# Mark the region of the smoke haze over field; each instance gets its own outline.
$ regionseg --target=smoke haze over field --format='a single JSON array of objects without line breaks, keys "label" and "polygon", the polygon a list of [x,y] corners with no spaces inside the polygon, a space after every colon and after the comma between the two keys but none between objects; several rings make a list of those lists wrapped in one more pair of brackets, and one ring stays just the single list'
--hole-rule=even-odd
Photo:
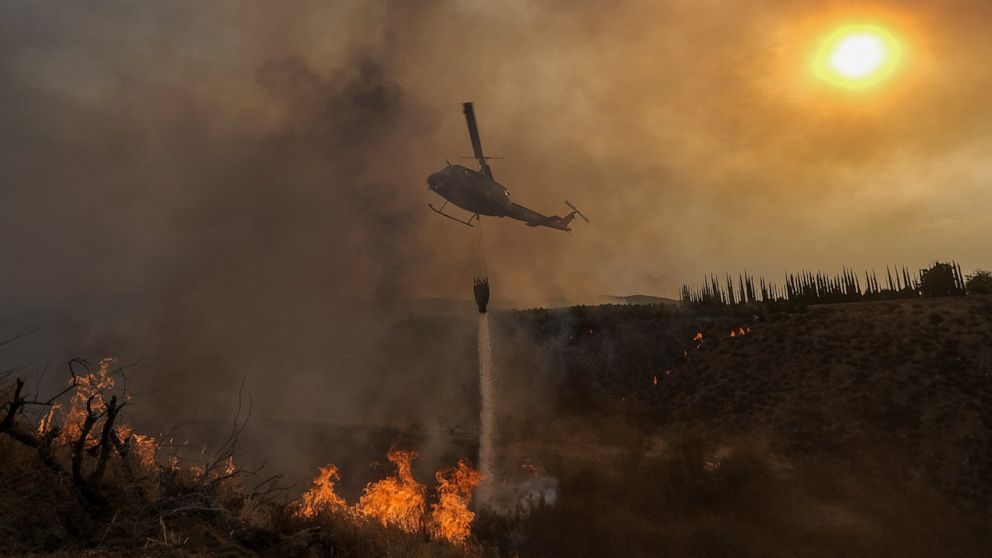
[{"label": "smoke haze over field", "polygon": [[[459,103],[474,100],[486,152],[501,157],[493,171],[518,202],[544,212],[560,212],[569,198],[593,220],[568,234],[489,219],[484,225],[495,297],[519,300],[638,293],[673,295],[680,284],[710,272],[749,270],[777,279],[785,269],[923,265],[936,258],[956,258],[966,270],[988,264],[992,112],[991,36],[992,6],[986,1],[858,3],[780,1],[728,3],[626,1],[606,7],[596,2],[298,2],[250,6],[236,2],[4,4],[0,9],[0,261],[5,330],[21,327],[19,311],[60,323],[61,350],[124,347],[167,373],[177,408],[193,390],[204,403],[227,401],[241,374],[267,395],[263,413],[361,419],[366,412],[388,421],[389,411],[369,409],[364,395],[385,376],[370,376],[376,340],[410,297],[469,298],[474,233],[427,212],[426,175],[471,151]],[[807,64],[818,39],[838,25],[861,18],[889,26],[907,47],[902,70],[875,91],[843,94],[811,79]],[[457,402],[458,389],[443,393],[442,405]]]}]

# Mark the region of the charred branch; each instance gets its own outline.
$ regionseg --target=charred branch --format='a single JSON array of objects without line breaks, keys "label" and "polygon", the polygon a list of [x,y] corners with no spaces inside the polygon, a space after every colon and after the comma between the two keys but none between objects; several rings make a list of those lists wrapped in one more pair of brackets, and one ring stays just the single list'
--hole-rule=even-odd
[{"label": "charred branch", "polygon": [[113,438],[117,438],[114,432],[116,418],[126,403],[117,404],[117,397],[113,396],[107,407],[105,418],[98,446],[99,450],[99,456],[97,464],[88,481],[91,485],[99,483],[101,480],[113,450]]},{"label": "charred branch", "polygon": [[100,413],[93,413],[92,404],[96,394],[89,397],[86,403],[86,416],[81,426],[81,430],[78,439],[72,442],[71,472],[74,483],[79,486],[83,486],[87,484],[82,472],[83,455],[89,434],[99,417]]}]

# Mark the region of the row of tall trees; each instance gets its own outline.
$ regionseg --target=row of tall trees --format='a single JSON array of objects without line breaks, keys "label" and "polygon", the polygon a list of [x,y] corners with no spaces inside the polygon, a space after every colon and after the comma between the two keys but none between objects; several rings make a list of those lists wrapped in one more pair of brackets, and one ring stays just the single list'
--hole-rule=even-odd
[{"label": "row of tall trees", "polygon": [[786,273],[784,286],[780,287],[760,277],[755,281],[754,277],[746,272],[735,279],[728,274],[723,280],[711,274],[700,287],[694,288],[684,285],[681,290],[682,303],[710,305],[731,305],[786,301],[804,304],[825,304],[868,300],[901,299],[928,296],[960,296],[968,293],[970,283],[977,283],[975,278],[989,273],[980,270],[966,280],[958,264],[953,261],[949,263],[937,262],[913,275],[906,267],[896,268],[887,267],[882,282],[874,270],[870,273],[866,272],[862,275],[846,268],[839,274],[832,276],[819,271],[815,272]]}]

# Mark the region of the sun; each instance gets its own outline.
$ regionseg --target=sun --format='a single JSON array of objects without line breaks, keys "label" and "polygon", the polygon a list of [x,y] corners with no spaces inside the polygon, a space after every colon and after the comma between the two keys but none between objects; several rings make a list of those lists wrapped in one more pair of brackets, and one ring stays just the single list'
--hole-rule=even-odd
[{"label": "sun", "polygon": [[832,69],[846,78],[855,80],[867,77],[878,70],[885,61],[887,52],[882,40],[877,35],[869,33],[859,33],[845,36],[839,43],[830,57],[829,63]]},{"label": "sun", "polygon": [[820,78],[836,86],[848,89],[863,89],[876,85],[890,76],[899,64],[902,54],[902,46],[896,38],[886,30],[878,26],[862,24],[845,26],[836,30],[824,39],[817,53],[813,66],[815,74]]}]

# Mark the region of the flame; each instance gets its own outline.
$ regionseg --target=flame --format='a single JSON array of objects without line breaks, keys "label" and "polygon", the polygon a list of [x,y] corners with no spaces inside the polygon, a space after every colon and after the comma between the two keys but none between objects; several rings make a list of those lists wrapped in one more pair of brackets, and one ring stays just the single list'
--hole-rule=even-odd
[{"label": "flame", "polygon": [[[95,455],[106,425],[109,394],[115,387],[112,365],[117,359],[111,357],[100,360],[95,371],[73,376],[67,381],[72,394],[66,404],[53,403],[37,424],[38,435],[55,435],[51,443],[57,446],[65,446],[79,441],[86,421],[91,414],[93,422],[83,442],[84,448],[91,455]],[[156,494],[158,489],[156,480],[158,471],[157,458],[161,443],[155,437],[136,433],[132,427],[122,422],[119,415],[115,421],[113,432],[117,439],[110,442],[119,450],[113,459],[125,459],[130,466],[128,470],[138,469],[138,478],[134,480],[142,485],[151,494]],[[125,392],[116,394],[126,402],[131,397]],[[178,471],[178,459],[172,467]]]},{"label": "flame", "polygon": [[304,493],[302,502],[297,504],[296,516],[310,519],[325,511],[339,511],[354,522],[362,518],[375,520],[386,526],[392,526],[409,533],[421,533],[425,531],[433,538],[460,545],[471,535],[471,524],[475,516],[469,509],[473,490],[481,481],[481,473],[461,460],[454,469],[440,470],[436,473],[438,502],[433,504],[430,516],[426,517],[426,487],[415,480],[412,474],[412,462],[416,455],[413,451],[391,450],[386,456],[397,468],[397,474],[367,485],[358,503],[351,507],[335,490],[335,486],[341,479],[334,464],[321,468],[311,488]]},{"label": "flame", "polygon": [[[131,427],[126,425],[116,427],[117,436],[122,440],[126,440],[130,438],[131,449],[129,454],[136,457],[137,462],[144,468],[150,468],[154,466],[156,462],[156,457],[159,447],[159,442],[155,437],[135,433]],[[173,456],[173,460],[178,460]]]},{"label": "flame", "polygon": [[151,436],[139,434],[132,434],[132,454],[137,455],[139,461],[144,467],[149,468],[155,465],[156,457],[159,447],[159,443],[157,439]]},{"label": "flame", "polygon": [[653,377],[653,385],[657,385],[658,383],[658,377],[659,376],[655,375]]},{"label": "flame", "polygon": [[412,475],[412,461],[417,455],[411,451],[391,450],[386,457],[398,468],[398,475],[389,477],[366,486],[364,493],[356,507],[357,513],[376,519],[385,526],[395,526],[407,532],[418,532],[422,530],[425,507],[425,486],[417,482]]},{"label": "flame", "polygon": [[[113,388],[115,383],[113,378],[110,374],[110,364],[116,359],[110,358],[105,358],[100,361],[96,372],[78,376],[70,379],[71,384],[74,380],[76,386],[69,405],[69,410],[63,421],[63,428],[57,440],[61,444],[66,444],[78,439],[82,432],[82,428],[87,416],[87,403],[89,402],[92,412],[98,414],[104,411],[106,406],[103,396],[103,391]],[[87,437],[87,445],[92,446],[98,443],[99,424],[95,424]],[[50,427],[50,417],[46,426]]]},{"label": "flame", "polygon": [[323,510],[341,511],[348,507],[346,501],[335,492],[335,484],[340,481],[338,470],[334,465],[328,465],[320,468],[318,476],[314,479],[312,487],[303,494],[303,502],[297,513],[301,517],[312,518]]},{"label": "flame", "polygon": [[[61,404],[55,403],[40,421],[38,427],[38,434],[44,434],[50,432],[54,426],[56,414],[62,414],[62,429],[55,441],[60,444],[68,444],[78,439],[87,416],[87,401],[92,412],[98,415],[106,410],[107,406],[103,393],[114,388],[115,382],[110,367],[116,359],[109,357],[100,361],[95,372],[76,376],[69,379],[70,385],[75,382],[75,388],[66,412],[62,412]],[[121,441],[130,439],[130,455],[136,456],[137,463],[144,468],[153,468],[160,443],[154,437],[135,433],[130,426],[119,424],[114,428]],[[102,430],[104,418],[99,418],[87,436],[86,447],[95,447],[99,442],[99,434]]]},{"label": "flame", "polygon": [[703,340],[703,334],[701,331],[697,331],[692,340],[695,342],[699,342]]},{"label": "flame", "polygon": [[744,336],[751,332],[751,328],[748,326],[744,326],[742,325],[735,329],[731,330],[729,335],[731,338],[740,337]]},{"label": "flame", "polygon": [[41,419],[38,426],[38,434],[41,435],[47,434],[51,430],[56,412],[62,407],[58,402],[51,405],[48,413],[44,416]]},{"label": "flame", "polygon": [[478,485],[481,478],[481,474],[467,465],[464,461],[460,461],[456,468],[445,471],[437,471],[436,476],[438,484],[437,490],[439,502],[433,505],[433,510],[431,517],[430,534],[436,538],[444,539],[454,544],[461,544],[471,535],[471,524],[475,514],[468,509],[472,496],[473,489]]}]

